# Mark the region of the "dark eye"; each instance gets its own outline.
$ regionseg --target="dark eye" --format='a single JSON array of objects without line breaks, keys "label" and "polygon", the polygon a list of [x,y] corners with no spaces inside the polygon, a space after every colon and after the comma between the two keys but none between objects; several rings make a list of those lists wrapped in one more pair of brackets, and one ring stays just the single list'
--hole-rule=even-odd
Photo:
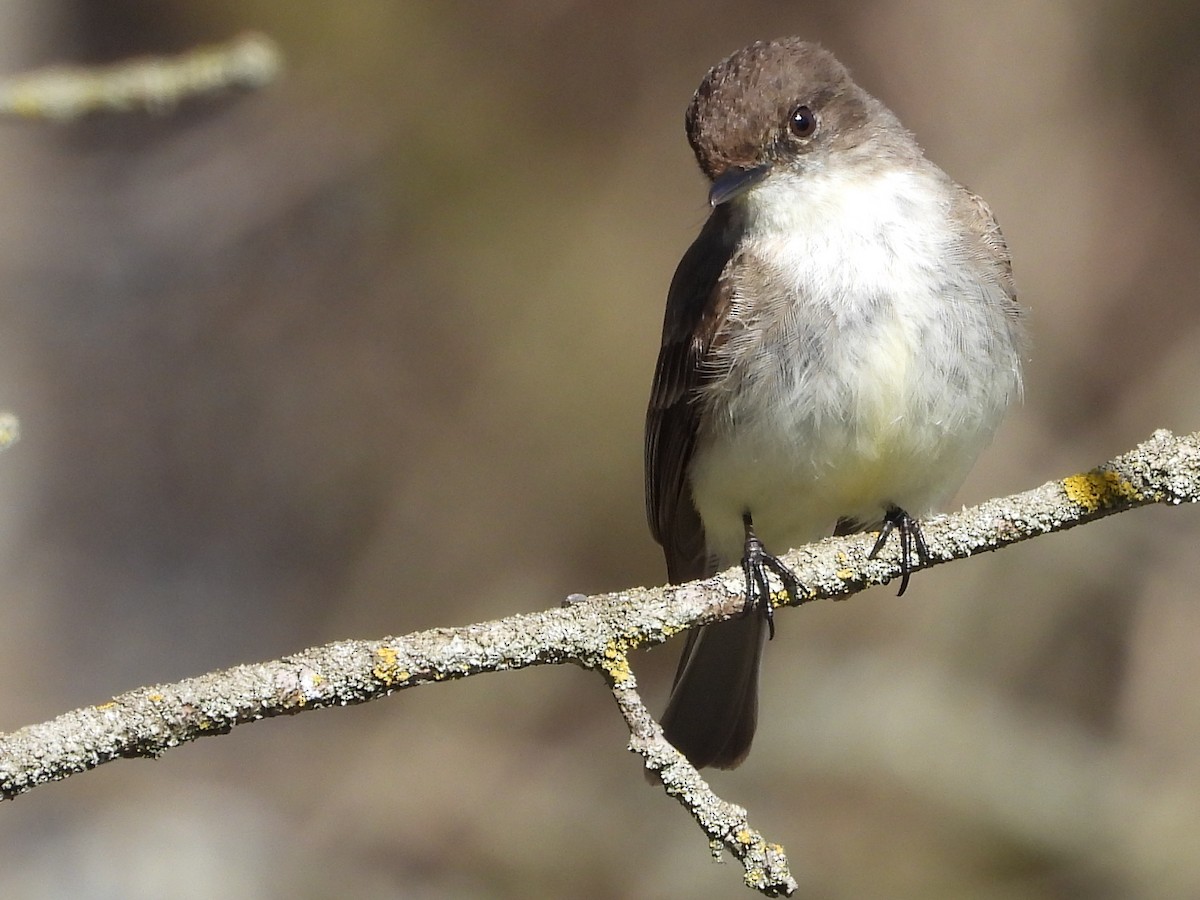
[{"label": "dark eye", "polygon": [[814,133],[817,127],[817,120],[815,114],[806,105],[799,105],[792,110],[789,119],[789,128],[794,135],[801,138],[809,137]]}]

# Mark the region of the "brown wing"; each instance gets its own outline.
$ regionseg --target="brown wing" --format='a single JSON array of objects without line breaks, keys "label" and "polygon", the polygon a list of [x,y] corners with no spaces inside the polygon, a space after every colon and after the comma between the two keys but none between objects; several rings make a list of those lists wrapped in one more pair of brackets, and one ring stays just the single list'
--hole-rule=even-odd
[{"label": "brown wing", "polygon": [[960,184],[958,200],[965,217],[973,225],[972,232],[977,236],[975,247],[976,262],[989,269],[1013,303],[1012,312],[1015,316],[1019,311],[1016,302],[1016,289],[1013,275],[1011,257],[1008,247],[997,221],[984,199]]},{"label": "brown wing", "polygon": [[[959,185],[957,204],[961,215],[972,227],[973,242],[966,249],[974,263],[1004,291],[1008,301],[1004,308],[1004,324],[1007,328],[1009,341],[1017,348],[1018,356],[1023,356],[1028,347],[1028,337],[1024,324],[1025,310],[1018,304],[1010,254],[1005,240],[996,219],[984,199]],[[1021,390],[1018,360],[1017,365],[1017,392]]]},{"label": "brown wing", "polygon": [[688,481],[688,468],[699,428],[700,412],[697,393],[706,376],[705,359],[726,301],[720,280],[733,246],[727,235],[727,211],[718,207],[678,265],[668,293],[662,340],[647,412],[645,438],[645,480],[647,516],[651,532],[664,549],[670,582],[679,583],[709,575],[703,526],[693,504]]}]

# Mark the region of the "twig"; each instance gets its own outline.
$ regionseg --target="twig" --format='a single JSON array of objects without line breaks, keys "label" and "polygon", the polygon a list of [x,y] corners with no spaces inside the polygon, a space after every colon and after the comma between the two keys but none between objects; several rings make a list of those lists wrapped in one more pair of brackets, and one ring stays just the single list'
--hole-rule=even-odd
[{"label": "twig", "polygon": [[19,420],[15,414],[9,411],[0,411],[0,451],[6,450],[12,447],[20,438],[20,425]]},{"label": "twig", "polygon": [[780,844],[769,843],[749,824],[747,812],[744,808],[720,799],[689,761],[665,739],[661,728],[646,708],[636,689],[636,681],[624,653],[612,650],[602,667],[631,735],[629,749],[644,757],[648,769],[658,776],[668,794],[675,797],[689,812],[710,840],[713,855],[719,860],[722,848],[727,848],[743,865],[746,885],[768,896],[791,896],[799,887],[790,872],[785,850]]},{"label": "twig", "polygon": [[256,89],[276,79],[282,70],[282,56],[277,45],[264,35],[249,33],[224,44],[198,48],[175,57],[147,57],[103,67],[54,66],[0,81],[0,114],[30,119],[70,120],[95,112],[168,111],[186,98],[210,94],[234,88]]}]

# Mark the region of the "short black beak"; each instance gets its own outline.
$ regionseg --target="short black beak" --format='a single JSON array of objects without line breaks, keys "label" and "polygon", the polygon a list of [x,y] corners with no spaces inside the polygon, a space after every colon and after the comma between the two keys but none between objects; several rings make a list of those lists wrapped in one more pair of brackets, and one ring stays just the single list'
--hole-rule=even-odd
[{"label": "short black beak", "polygon": [[760,165],[748,168],[733,167],[720,174],[713,182],[709,194],[710,207],[715,208],[741,195],[760,182],[770,173],[772,167],[768,162]]}]

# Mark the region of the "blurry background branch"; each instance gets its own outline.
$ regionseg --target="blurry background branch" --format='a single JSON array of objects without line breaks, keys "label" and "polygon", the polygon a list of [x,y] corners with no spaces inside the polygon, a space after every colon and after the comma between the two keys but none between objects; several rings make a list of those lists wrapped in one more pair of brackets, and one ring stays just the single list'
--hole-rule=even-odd
[{"label": "blurry background branch", "polygon": [[0,411],[0,451],[8,449],[20,439],[20,421],[14,413],[7,411]]},{"label": "blurry background branch", "polygon": [[276,80],[283,68],[282,56],[276,44],[264,35],[249,32],[223,44],[200,47],[173,57],[147,57],[103,67],[55,66],[0,80],[0,114],[30,119],[68,120],[91,113],[142,110],[163,113],[188,98],[237,88],[254,89]]},{"label": "blurry background branch", "polygon": [[[690,767],[667,749],[636,694],[627,656],[630,650],[662,642],[682,630],[740,613],[740,569],[732,569],[711,579],[689,584],[598,595],[555,609],[457,628],[442,628],[379,641],[346,641],[315,648],[273,662],[242,666],[177,683],[140,689],[0,737],[0,796],[7,798],[120,757],[153,756],[196,738],[229,732],[236,725],[315,708],[359,704],[411,687],[491,672],[570,662],[605,674],[631,730],[631,745],[712,837],[720,837],[745,863],[752,850],[756,877],[761,874],[767,843],[744,826],[744,811],[725,806],[717,819],[712,810],[720,804]],[[1160,430],[1134,450],[1092,470],[924,523],[931,565],[1065,529],[1119,512],[1155,503],[1172,505],[1200,500],[1200,432],[1178,437]],[[844,597],[896,576],[898,565],[886,559],[869,561],[870,535],[826,540],[786,554],[809,600]],[[781,852],[774,859],[776,874],[759,886],[772,891],[791,881]]]}]

